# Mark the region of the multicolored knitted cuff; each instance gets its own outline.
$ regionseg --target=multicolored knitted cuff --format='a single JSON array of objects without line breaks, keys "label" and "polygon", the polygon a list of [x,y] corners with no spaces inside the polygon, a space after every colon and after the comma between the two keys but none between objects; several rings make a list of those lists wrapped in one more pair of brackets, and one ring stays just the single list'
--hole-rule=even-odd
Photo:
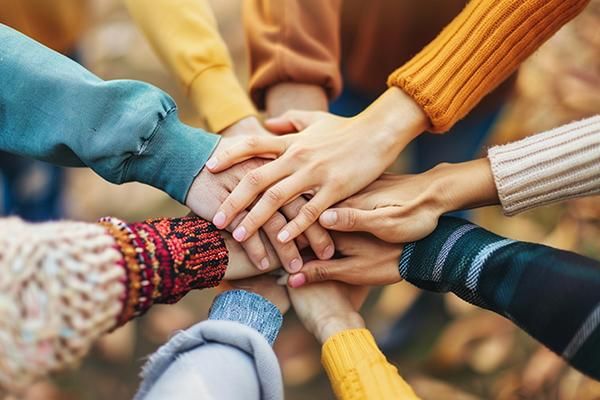
[{"label": "multicolored knitted cuff", "polygon": [[196,217],[175,218],[171,219],[163,218],[148,220],[141,223],[128,224],[116,218],[104,217],[99,222],[115,239],[117,248],[123,256],[121,264],[126,272],[125,292],[122,297],[123,308],[118,320],[118,326],[145,312],[155,303],[175,303],[191,290],[217,286],[224,276],[228,262],[228,252],[219,230],[209,222]]}]

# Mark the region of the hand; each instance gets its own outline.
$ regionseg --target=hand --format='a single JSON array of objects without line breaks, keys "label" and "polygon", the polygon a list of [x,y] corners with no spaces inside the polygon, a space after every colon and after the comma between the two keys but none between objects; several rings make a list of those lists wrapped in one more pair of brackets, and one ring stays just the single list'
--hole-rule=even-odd
[{"label": "hand", "polygon": [[[288,222],[285,218],[292,219],[298,215],[299,211],[308,201],[301,197],[281,208],[280,213],[276,213],[263,228],[263,230],[279,255],[285,269],[289,272],[296,272],[303,266],[297,248],[303,248],[306,242],[320,259],[328,259],[333,256],[335,249],[333,241],[329,233],[316,222],[305,231],[305,237],[296,245],[289,246],[276,240],[276,233]],[[247,164],[243,164],[241,169],[235,167],[213,176],[206,168],[202,171],[192,186],[193,193],[186,202],[194,202],[206,215],[199,215],[205,218],[213,219],[217,208],[227,196],[243,176],[247,172],[264,164],[268,161],[255,159]],[[254,136],[273,137],[260,123],[256,117],[249,117],[239,121],[220,133],[228,139],[223,139],[219,147],[225,147],[240,140],[240,137]],[[265,259],[266,252],[264,244],[260,243],[258,235],[254,235],[242,244],[256,266],[262,269],[269,268]],[[229,231],[234,230],[247,212],[239,215],[237,220],[228,226]],[[222,189],[205,190],[214,187],[221,187]],[[218,198],[218,202],[213,201]],[[193,209],[191,205],[187,205]]]},{"label": "hand", "polygon": [[[197,215],[205,219],[212,220],[218,207],[244,175],[255,168],[265,164],[267,160],[253,159],[219,174],[213,174],[204,168],[193,182],[186,200],[186,205]],[[294,242],[283,244],[276,239],[277,232],[287,223],[287,219],[277,211],[263,227],[262,231],[254,234],[242,245],[255,267],[263,271],[271,269],[274,261],[267,251],[267,243],[270,241],[281,262],[276,264],[282,265],[289,271],[298,271],[303,265],[299,250]],[[230,232],[235,229],[245,214],[244,212],[226,228]],[[324,247],[328,245],[322,237],[329,234],[321,234],[319,239]],[[319,229],[324,232],[323,228]]]},{"label": "hand", "polygon": [[346,200],[322,214],[319,221],[326,228],[339,231],[359,231],[368,232],[387,242],[396,243],[406,243],[419,240],[430,234],[436,227],[440,216],[448,212],[498,203],[498,198],[489,162],[484,159],[458,164],[441,164],[422,174],[400,176],[385,174],[361,192]]},{"label": "hand", "polygon": [[335,282],[327,282],[309,285],[296,289],[288,289],[290,299],[299,318],[308,331],[312,333],[322,345],[330,337],[344,330],[361,328],[365,327],[364,321],[358,312],[368,294],[368,288],[364,286],[353,286]]},{"label": "hand", "polygon": [[399,271],[399,262],[402,251],[403,245],[387,243],[368,234],[352,233],[334,233],[333,236],[340,258],[329,260],[318,260],[308,261],[299,273],[290,275],[288,279],[288,286],[295,288],[302,286],[308,283],[327,281],[339,281],[355,285],[384,285],[399,282],[401,278]]},{"label": "hand", "polygon": [[266,91],[266,112],[269,117],[276,117],[281,115],[290,110],[317,111],[328,111],[328,99],[325,90],[320,86],[308,84],[292,82],[283,82],[272,86]]},{"label": "hand", "polygon": [[220,287],[224,290],[239,289],[259,294],[260,295],[268,300],[278,308],[282,315],[288,311],[290,307],[290,300],[286,288],[276,284],[277,276],[261,275],[253,278],[223,282]]},{"label": "hand", "polygon": [[325,209],[357,192],[379,177],[409,142],[426,128],[426,116],[412,99],[396,88],[391,88],[366,110],[355,118],[344,118],[318,112],[290,112],[286,116],[267,124],[268,128],[282,133],[287,129],[305,130],[301,133],[271,138],[252,137],[221,150],[217,150],[206,166],[213,172],[223,171],[236,163],[260,154],[275,154],[278,159],[246,175],[221,206],[213,222],[219,227],[226,227],[264,191],[263,195],[234,232],[235,240],[244,241],[254,233],[282,206],[304,194],[314,194],[311,200],[300,209],[300,213],[279,232],[278,239],[284,244],[296,238],[318,219]]}]

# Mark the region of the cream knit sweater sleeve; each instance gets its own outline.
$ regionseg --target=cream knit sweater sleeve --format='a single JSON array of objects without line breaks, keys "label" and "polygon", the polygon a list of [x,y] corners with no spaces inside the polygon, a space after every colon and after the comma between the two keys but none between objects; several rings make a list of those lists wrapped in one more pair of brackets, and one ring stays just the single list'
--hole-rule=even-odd
[{"label": "cream knit sweater sleeve", "polygon": [[513,143],[493,147],[487,152],[501,203],[505,214],[510,216],[532,208],[576,197],[587,196],[600,193],[600,114],[590,118],[574,122],[552,130],[534,135]]}]

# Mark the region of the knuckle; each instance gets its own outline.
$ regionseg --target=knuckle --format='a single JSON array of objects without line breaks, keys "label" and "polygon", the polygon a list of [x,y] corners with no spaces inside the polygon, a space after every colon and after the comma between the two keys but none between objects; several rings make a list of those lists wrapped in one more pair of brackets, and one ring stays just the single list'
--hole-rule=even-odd
[{"label": "knuckle", "polygon": [[325,281],[329,279],[329,274],[327,269],[324,265],[320,265],[314,268],[314,277],[316,281]]},{"label": "knuckle", "polygon": [[249,136],[245,138],[245,143],[248,148],[252,149],[258,146],[258,138],[254,136]]},{"label": "knuckle", "polygon": [[249,172],[246,177],[248,183],[252,186],[259,186],[262,182],[262,175],[260,171],[255,169]]},{"label": "knuckle", "polygon": [[301,207],[301,214],[307,219],[311,221],[314,221],[318,219],[321,213],[319,209],[311,203],[308,203]]},{"label": "knuckle", "polygon": [[358,217],[356,212],[352,209],[351,209],[346,213],[345,222],[345,226],[349,228],[353,228],[356,227],[358,221]]},{"label": "knuckle", "polygon": [[266,252],[264,248],[261,243],[253,240],[250,240],[242,243],[242,247],[249,257],[250,259],[255,260],[259,260],[266,256]]},{"label": "knuckle", "polygon": [[274,186],[265,192],[265,197],[268,201],[272,203],[279,204],[283,202],[284,200],[284,195],[283,191],[280,187],[276,186]]}]

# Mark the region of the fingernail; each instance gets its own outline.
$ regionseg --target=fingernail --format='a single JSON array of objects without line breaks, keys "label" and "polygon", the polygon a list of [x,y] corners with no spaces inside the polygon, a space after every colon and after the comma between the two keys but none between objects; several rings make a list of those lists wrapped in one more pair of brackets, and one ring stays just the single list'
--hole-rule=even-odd
[{"label": "fingernail", "polygon": [[212,158],[210,158],[206,163],[206,167],[210,169],[215,169],[218,164],[218,159],[214,157]]},{"label": "fingernail", "polygon": [[260,262],[260,268],[261,270],[265,270],[269,268],[269,262],[268,258],[264,257]]},{"label": "fingernail", "polygon": [[338,217],[337,212],[333,211],[326,211],[321,215],[321,219],[323,223],[327,226],[332,226],[336,224]]},{"label": "fingernail", "polygon": [[293,288],[297,288],[305,284],[306,282],[306,277],[301,273],[299,274],[293,275],[289,278],[288,282],[289,286]]},{"label": "fingernail", "polygon": [[322,254],[322,257],[325,259],[330,259],[334,254],[334,247],[331,245],[330,245],[326,247]]},{"label": "fingernail", "polygon": [[283,231],[282,231],[278,234],[277,238],[280,242],[284,243],[290,236],[289,232],[285,230]]},{"label": "fingernail", "polygon": [[216,213],[213,219],[213,224],[219,228],[223,228],[226,220],[226,215],[221,211],[220,211]]},{"label": "fingernail", "polygon": [[290,272],[294,273],[300,271],[300,270],[302,266],[302,262],[300,259],[296,258],[292,260],[290,264]]},{"label": "fingernail", "polygon": [[244,240],[246,236],[246,230],[243,226],[235,229],[233,233],[233,236],[236,241],[240,242]]}]

